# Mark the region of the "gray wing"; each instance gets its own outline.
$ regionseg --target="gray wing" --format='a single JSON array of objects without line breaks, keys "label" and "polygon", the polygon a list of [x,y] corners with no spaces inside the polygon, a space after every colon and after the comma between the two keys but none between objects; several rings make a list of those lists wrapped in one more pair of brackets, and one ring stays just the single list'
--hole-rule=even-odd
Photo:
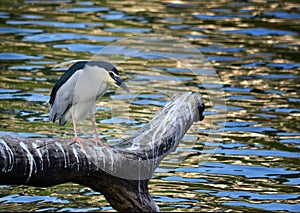
[{"label": "gray wing", "polygon": [[51,105],[50,109],[50,113],[49,120],[53,122],[59,120],[60,125],[64,125],[67,121],[71,120],[71,113],[68,113],[68,112],[72,106],[76,103],[76,100],[74,100],[74,90],[77,83],[77,81],[79,77],[82,72],[82,70],[78,70],[80,71],[75,72],[72,77],[67,80],[56,92],[54,101]]}]

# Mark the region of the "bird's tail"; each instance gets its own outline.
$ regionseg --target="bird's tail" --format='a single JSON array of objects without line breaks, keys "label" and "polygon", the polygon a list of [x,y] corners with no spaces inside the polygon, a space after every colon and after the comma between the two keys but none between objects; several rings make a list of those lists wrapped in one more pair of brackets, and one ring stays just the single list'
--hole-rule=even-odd
[{"label": "bird's tail", "polygon": [[59,120],[59,124],[60,126],[64,126],[67,122],[67,118],[66,120],[64,116],[59,116],[59,118],[57,113],[50,112],[49,119],[49,121],[54,123],[56,120]]},{"label": "bird's tail", "polygon": [[67,122],[67,121],[64,117],[64,116],[59,119],[59,124],[60,126],[64,126]]},{"label": "bird's tail", "polygon": [[50,110],[49,121],[50,121],[54,123],[57,119],[57,115],[59,114],[55,113],[54,112],[51,108]]}]

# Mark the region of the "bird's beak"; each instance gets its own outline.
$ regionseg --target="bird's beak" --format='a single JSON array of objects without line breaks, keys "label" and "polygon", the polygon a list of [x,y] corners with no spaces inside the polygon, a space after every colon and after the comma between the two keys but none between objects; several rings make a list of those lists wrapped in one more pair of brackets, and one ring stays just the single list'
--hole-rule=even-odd
[{"label": "bird's beak", "polygon": [[120,87],[125,90],[125,91],[129,93],[130,91],[126,84],[124,83],[120,77],[116,76],[112,76],[112,77],[114,80],[115,85],[119,86]]}]

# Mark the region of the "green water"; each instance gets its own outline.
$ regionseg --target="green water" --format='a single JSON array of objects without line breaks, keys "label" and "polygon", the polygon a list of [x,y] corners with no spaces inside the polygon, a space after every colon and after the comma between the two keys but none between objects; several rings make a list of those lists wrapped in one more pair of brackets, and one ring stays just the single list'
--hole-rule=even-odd
[{"label": "green water", "polygon": [[[214,211],[259,212],[274,211],[299,212],[300,206],[299,184],[300,132],[299,120],[300,112],[300,60],[299,56],[300,6],[299,1],[199,1],[6,1],[2,1],[0,7],[0,32],[1,38],[0,55],[1,65],[0,88],[0,133],[28,137],[73,137],[72,124],[61,127],[48,121],[49,111],[49,96],[52,88],[64,70],[51,70],[55,65],[68,60],[89,59],[105,50],[109,59],[116,62],[122,76],[133,92],[127,96],[111,88],[97,104],[96,122],[102,139],[109,143],[116,143],[121,139],[133,134],[152,118],[155,113],[178,91],[193,91],[201,93],[206,104],[205,119],[195,124],[185,136],[178,149],[162,162],[150,182],[150,191],[162,211]],[[70,183],[47,188],[20,186],[0,186],[0,211],[114,211],[101,194],[83,186]],[[79,123],[80,137],[94,136],[89,120]],[[146,46],[137,42],[138,38],[160,38],[162,42]],[[191,46],[204,55],[188,56]],[[124,48],[126,39],[134,42],[129,42],[130,48]],[[185,66],[198,64],[194,70]],[[136,50],[140,45],[143,49],[142,53]],[[176,39],[168,43],[166,37]],[[203,150],[210,155],[204,155]]]}]

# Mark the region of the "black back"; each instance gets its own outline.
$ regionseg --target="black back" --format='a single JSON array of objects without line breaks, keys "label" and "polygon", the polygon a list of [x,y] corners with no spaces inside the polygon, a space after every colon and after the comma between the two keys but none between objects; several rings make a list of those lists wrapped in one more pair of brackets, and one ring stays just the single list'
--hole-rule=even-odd
[{"label": "black back", "polygon": [[74,73],[79,70],[84,68],[84,66],[89,62],[87,61],[82,61],[78,62],[73,65],[62,75],[53,88],[50,97],[50,102],[49,100],[50,105],[54,105],[53,104],[55,100],[56,94],[59,89]]},{"label": "black back", "polygon": [[108,71],[112,71],[117,75],[119,75],[119,73],[117,69],[111,64],[107,62],[101,61],[81,61],[74,64],[62,75],[53,88],[50,97],[50,102],[49,100],[50,105],[53,105],[57,92],[62,85],[77,71],[84,68],[86,64],[89,64],[91,66],[96,66],[101,67]]}]

